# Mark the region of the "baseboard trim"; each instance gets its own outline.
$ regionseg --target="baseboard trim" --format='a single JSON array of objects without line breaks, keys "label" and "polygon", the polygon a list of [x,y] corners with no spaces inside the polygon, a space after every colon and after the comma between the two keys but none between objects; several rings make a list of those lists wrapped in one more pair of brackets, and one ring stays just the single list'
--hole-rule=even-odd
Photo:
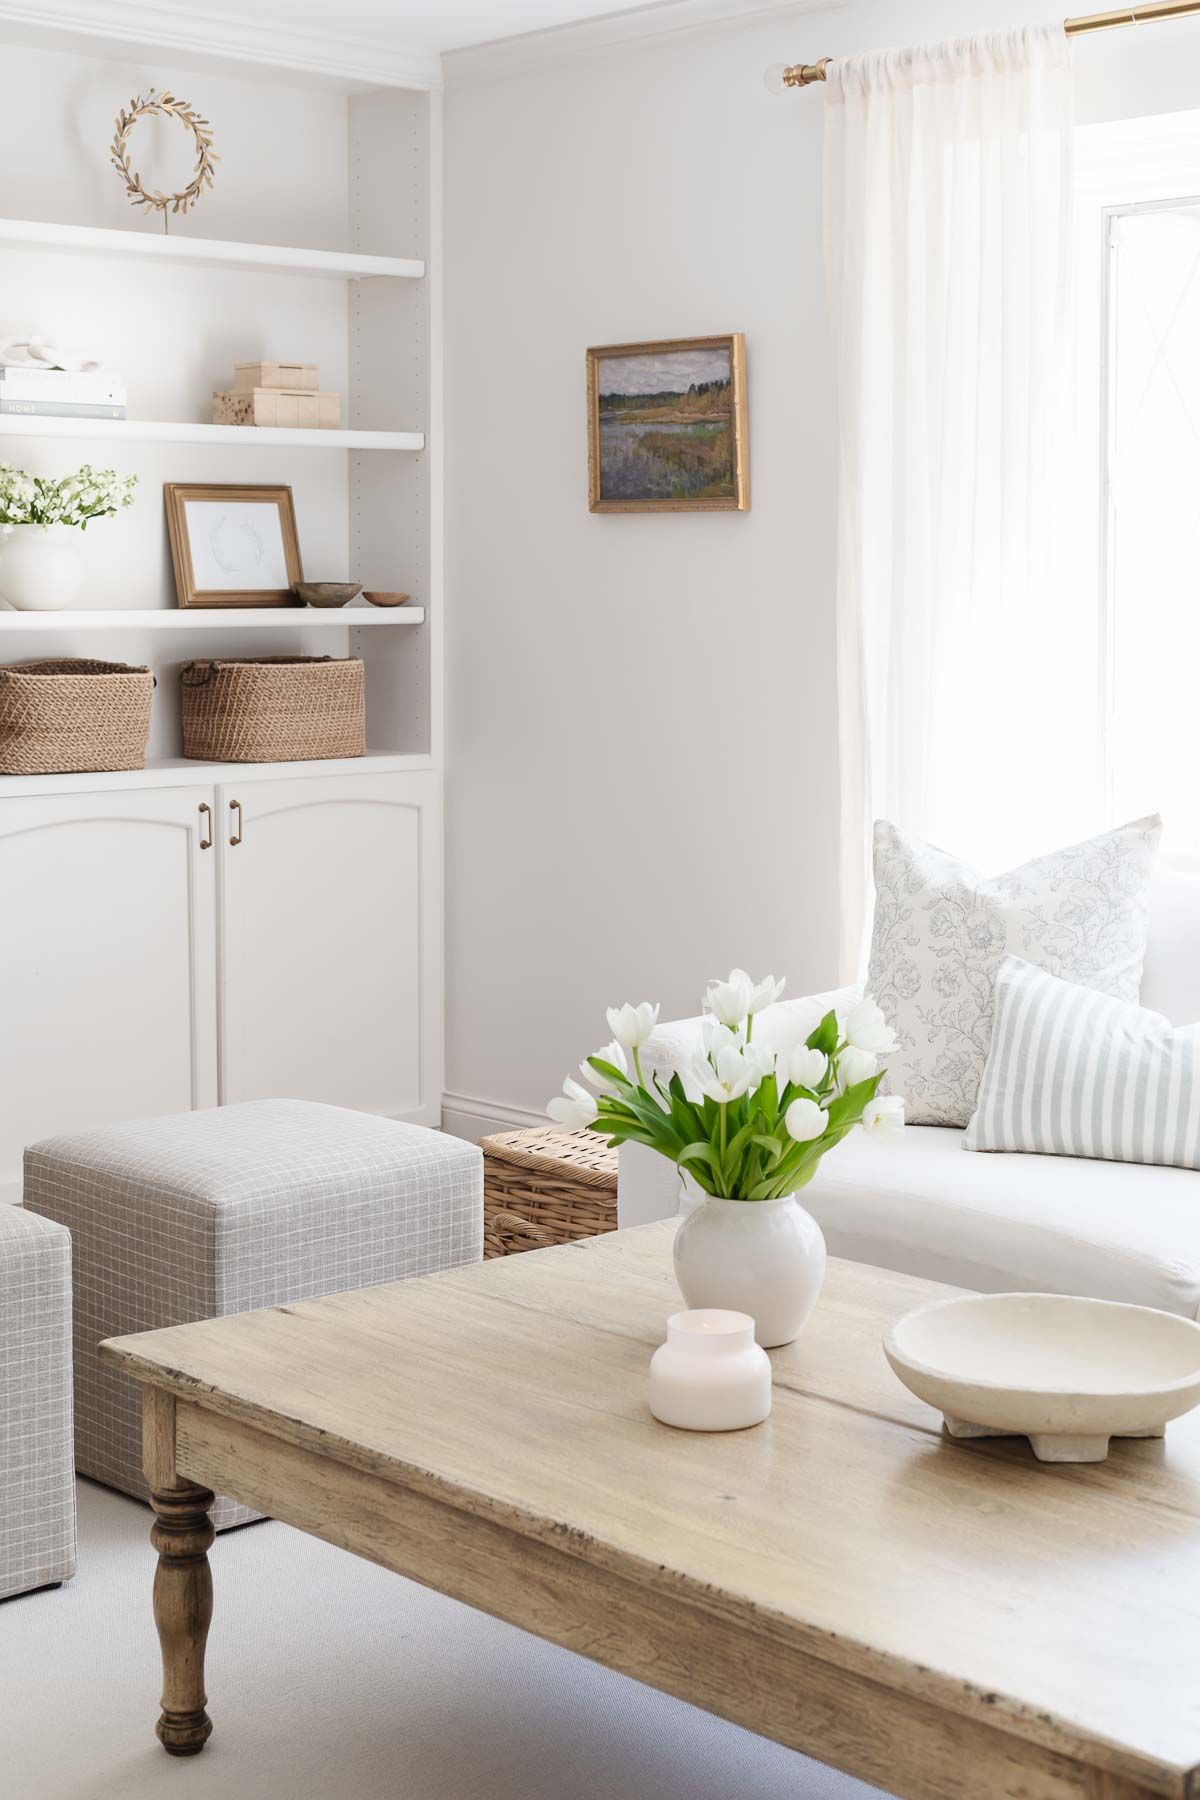
[{"label": "baseboard trim", "polygon": [[547,1126],[548,1120],[544,1113],[517,1107],[492,1099],[447,1092],[442,1096],[442,1130],[475,1143],[494,1132]]}]

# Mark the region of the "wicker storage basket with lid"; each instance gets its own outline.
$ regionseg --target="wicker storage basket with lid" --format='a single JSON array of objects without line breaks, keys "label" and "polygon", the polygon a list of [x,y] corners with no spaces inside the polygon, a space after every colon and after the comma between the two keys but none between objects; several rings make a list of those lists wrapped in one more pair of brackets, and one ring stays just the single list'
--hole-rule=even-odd
[{"label": "wicker storage basket with lid", "polygon": [[44,659],[0,666],[0,775],[29,775],[74,772],[109,772],[143,769],[149,730],[154,679],[148,668],[92,659]]},{"label": "wicker storage basket with lid", "polygon": [[545,1127],[495,1134],[484,1139],[484,1258],[535,1249],[616,1229],[617,1155],[595,1132],[567,1133]]},{"label": "wicker storage basket with lid", "polygon": [[357,757],[365,754],[364,664],[358,658],[302,657],[275,657],[258,659],[189,662],[180,670],[183,753],[186,758],[217,761],[262,762]]}]

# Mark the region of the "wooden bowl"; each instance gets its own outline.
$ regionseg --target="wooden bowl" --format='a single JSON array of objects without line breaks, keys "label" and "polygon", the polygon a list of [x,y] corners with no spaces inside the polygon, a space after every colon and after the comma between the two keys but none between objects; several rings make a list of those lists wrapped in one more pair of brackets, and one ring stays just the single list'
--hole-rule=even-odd
[{"label": "wooden bowl", "polygon": [[409,594],[396,591],[372,590],[365,590],[364,599],[374,606],[383,607],[394,607],[406,603],[410,598]]},{"label": "wooden bowl", "polygon": [[361,584],[348,582],[296,582],[295,591],[302,600],[309,605],[320,608],[343,607],[361,591]]},{"label": "wooden bowl", "polygon": [[951,1437],[1028,1436],[1037,1459],[1052,1462],[1097,1461],[1107,1456],[1110,1437],[1162,1437],[1166,1424],[1200,1404],[1200,1325],[1177,1315],[1135,1305],[1046,1294],[998,1294],[941,1301],[908,1314],[885,1334],[883,1349],[895,1373],[910,1390],[942,1412]]}]

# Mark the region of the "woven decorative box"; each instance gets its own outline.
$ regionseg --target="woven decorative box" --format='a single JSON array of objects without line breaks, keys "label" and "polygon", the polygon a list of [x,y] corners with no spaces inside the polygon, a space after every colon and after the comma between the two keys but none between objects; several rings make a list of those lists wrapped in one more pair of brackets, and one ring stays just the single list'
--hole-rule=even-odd
[{"label": "woven decorative box", "polygon": [[148,668],[91,659],[47,659],[0,666],[0,774],[26,775],[73,772],[108,772],[143,769],[150,722],[154,678]]},{"label": "woven decorative box", "polygon": [[338,429],[341,421],[341,398],[338,393],[268,387],[255,387],[248,390],[213,394],[213,424],[301,429]]},{"label": "woven decorative box", "polygon": [[593,1132],[566,1133],[546,1127],[495,1134],[484,1139],[484,1256],[488,1258],[570,1241],[617,1228],[617,1153]]},{"label": "woven decorative box", "polygon": [[247,391],[257,388],[286,388],[306,390],[316,390],[319,384],[318,364],[304,362],[269,362],[256,361],[234,363],[234,388],[238,391]]},{"label": "woven decorative box", "polygon": [[215,761],[262,762],[358,757],[365,754],[364,665],[360,658],[336,659],[325,657],[278,657],[248,660],[197,661],[184,665],[180,671],[183,754],[186,758]]}]

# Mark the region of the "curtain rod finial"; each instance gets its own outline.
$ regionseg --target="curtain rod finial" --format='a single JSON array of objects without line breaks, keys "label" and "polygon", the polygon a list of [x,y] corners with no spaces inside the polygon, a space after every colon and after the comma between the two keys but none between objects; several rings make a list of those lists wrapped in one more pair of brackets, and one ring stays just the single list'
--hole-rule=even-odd
[{"label": "curtain rod finial", "polygon": [[813,64],[773,65],[765,72],[764,81],[767,90],[773,94],[781,94],[789,88],[800,88],[826,79],[826,70],[832,58],[826,57]]}]

